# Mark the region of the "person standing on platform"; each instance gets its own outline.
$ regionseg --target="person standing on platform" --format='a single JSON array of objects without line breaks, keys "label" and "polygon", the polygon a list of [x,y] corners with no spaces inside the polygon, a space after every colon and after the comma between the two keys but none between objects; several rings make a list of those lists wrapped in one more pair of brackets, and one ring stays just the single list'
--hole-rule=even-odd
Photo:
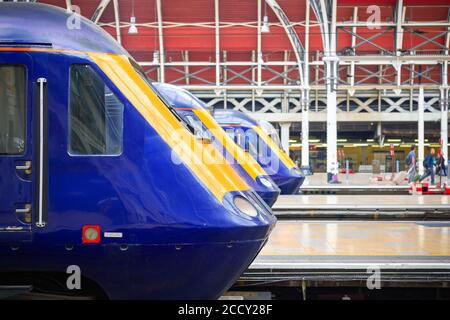
[{"label": "person standing on platform", "polygon": [[431,184],[434,185],[435,183],[435,171],[434,173],[435,159],[434,160],[435,151],[433,147],[428,154],[423,162],[423,165],[425,170],[424,174],[420,177],[420,182],[429,176],[431,176]]},{"label": "person standing on platform", "polygon": [[414,182],[414,181],[416,174],[416,162],[415,145],[412,145],[410,151],[407,156],[406,161],[406,166],[408,169],[408,183]]},{"label": "person standing on platform", "polygon": [[442,153],[443,152],[440,152],[437,163],[437,166],[436,173],[441,176],[447,176],[447,169],[445,163],[446,160],[445,159]]}]

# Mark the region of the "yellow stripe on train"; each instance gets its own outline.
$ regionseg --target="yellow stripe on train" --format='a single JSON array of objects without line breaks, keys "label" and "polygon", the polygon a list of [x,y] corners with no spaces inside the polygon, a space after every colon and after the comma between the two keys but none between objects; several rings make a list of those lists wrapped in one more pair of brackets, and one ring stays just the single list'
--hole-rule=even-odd
[{"label": "yellow stripe on train", "polygon": [[259,176],[267,175],[265,172],[252,156],[237,145],[226,133],[210,114],[207,110],[203,109],[194,109],[193,111],[207,128],[212,132],[215,137],[224,147],[227,152],[233,156],[234,160],[242,166],[243,168],[251,177],[254,181]]},{"label": "yellow stripe on train", "polygon": [[179,121],[170,111],[148,85],[135,70],[126,56],[100,53],[88,53],[90,57],[102,70],[161,137],[200,180],[216,197],[221,202],[227,192],[238,190],[248,190],[249,186],[242,179],[217,151],[211,150],[215,148],[205,148]]},{"label": "yellow stripe on train", "polygon": [[265,131],[259,126],[253,126],[253,129],[257,134],[269,147],[276,155],[288,168],[292,168],[296,167],[295,163],[292,160],[284,151],[279,148],[279,147]]}]

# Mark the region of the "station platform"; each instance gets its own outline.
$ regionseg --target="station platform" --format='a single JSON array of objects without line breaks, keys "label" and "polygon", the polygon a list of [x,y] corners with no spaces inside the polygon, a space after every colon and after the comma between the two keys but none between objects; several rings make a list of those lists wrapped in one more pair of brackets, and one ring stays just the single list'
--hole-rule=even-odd
[{"label": "station platform", "polygon": [[444,287],[450,285],[450,222],[446,221],[422,222],[407,222],[391,221],[387,222],[371,221],[324,221],[279,221],[268,242],[254,262],[238,281],[239,285],[299,286],[344,285],[351,284],[365,286],[367,278],[376,270],[380,270],[382,286],[409,286]]},{"label": "station platform", "polygon": [[332,218],[339,219],[410,219],[416,220],[433,219],[450,219],[450,197],[447,195],[281,195],[278,199],[272,209],[275,215],[280,219],[328,219]]},{"label": "station platform", "polygon": [[325,173],[315,173],[314,175],[308,176],[306,178],[300,189],[300,194],[382,194],[408,194],[408,183],[402,179],[392,180],[392,174],[388,173],[379,174],[359,173],[349,174],[348,176],[345,174],[339,174],[338,177],[339,184],[331,184],[327,183],[327,177]]},{"label": "station platform", "polygon": [[310,194],[333,194],[354,195],[356,194],[361,195],[382,195],[401,194],[408,195],[408,186],[398,185],[400,186],[380,185],[353,185],[337,184],[335,185],[331,184],[329,185],[318,185],[302,186],[299,193],[307,195]]}]

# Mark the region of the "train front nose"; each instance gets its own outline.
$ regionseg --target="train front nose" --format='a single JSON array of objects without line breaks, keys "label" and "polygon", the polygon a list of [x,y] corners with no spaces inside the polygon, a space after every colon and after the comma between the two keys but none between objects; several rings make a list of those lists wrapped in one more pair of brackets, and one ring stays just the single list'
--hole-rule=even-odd
[{"label": "train front nose", "polygon": [[[217,299],[234,284],[239,277],[253,261],[266,242],[276,223],[276,219],[270,209],[254,191],[234,191],[226,194],[220,204],[215,204],[211,207],[207,206],[204,210],[198,212],[190,225],[186,225],[177,231],[178,238],[177,243],[172,243],[158,245],[140,246],[133,249],[141,253],[143,257],[133,273],[136,296],[127,296],[128,299],[133,298],[176,299]],[[123,298],[119,295],[112,298]]]},{"label": "train front nose", "polygon": [[287,169],[282,172],[278,172],[276,175],[272,176],[272,178],[281,190],[281,194],[287,195],[288,194],[296,194],[299,190],[305,179],[304,175],[299,169],[295,168],[290,168],[292,169]]},{"label": "train front nose", "polygon": [[260,176],[256,178],[257,182],[258,183],[254,186],[254,190],[269,207],[272,207],[276,201],[281,191],[272,179],[268,176]]},{"label": "train front nose", "polygon": [[261,198],[269,207],[272,207],[275,203],[277,199],[280,194],[280,189],[276,190],[258,190],[256,191]]},{"label": "train front nose", "polygon": [[[227,246],[217,245],[214,254],[220,256],[220,264],[214,272],[216,280],[218,274],[222,273],[227,282],[222,284],[225,289],[230,288],[239,277],[250,265],[264,246],[276,224],[277,219],[273,214],[269,206],[253,191],[247,191],[243,192],[233,192],[226,195],[223,203],[228,215],[228,225],[217,232],[222,232],[227,241]],[[218,297],[225,291],[223,290],[215,296]]]}]

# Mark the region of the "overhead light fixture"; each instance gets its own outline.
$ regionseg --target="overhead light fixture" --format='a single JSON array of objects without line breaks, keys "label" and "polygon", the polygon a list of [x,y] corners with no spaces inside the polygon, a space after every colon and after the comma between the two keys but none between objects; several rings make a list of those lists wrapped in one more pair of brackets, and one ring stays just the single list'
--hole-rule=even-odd
[{"label": "overhead light fixture", "polygon": [[264,1],[264,11],[263,24],[260,31],[262,33],[268,33],[270,32],[269,21],[267,13],[267,3],[268,2]]},{"label": "overhead light fixture", "polygon": [[260,52],[258,54],[258,63],[260,64],[264,64],[263,54]]},{"label": "overhead light fixture", "polygon": [[132,16],[130,19],[130,26],[128,32],[130,34],[137,34],[138,32],[138,30],[136,26],[136,17]]},{"label": "overhead light fixture", "polygon": [[268,18],[268,17],[266,14],[263,18],[263,24],[261,28],[261,33],[269,33],[270,31],[269,23]]},{"label": "overhead light fixture", "polygon": [[354,143],[353,146],[356,147],[365,147],[370,146],[366,143]]},{"label": "overhead light fixture", "polygon": [[159,63],[159,54],[158,50],[155,50],[153,53],[153,59],[152,64],[155,65]]},{"label": "overhead light fixture", "polygon": [[130,34],[137,34],[138,32],[138,30],[136,26],[136,18],[134,12],[134,0],[132,2],[132,15],[130,19],[130,26],[128,32]]}]

